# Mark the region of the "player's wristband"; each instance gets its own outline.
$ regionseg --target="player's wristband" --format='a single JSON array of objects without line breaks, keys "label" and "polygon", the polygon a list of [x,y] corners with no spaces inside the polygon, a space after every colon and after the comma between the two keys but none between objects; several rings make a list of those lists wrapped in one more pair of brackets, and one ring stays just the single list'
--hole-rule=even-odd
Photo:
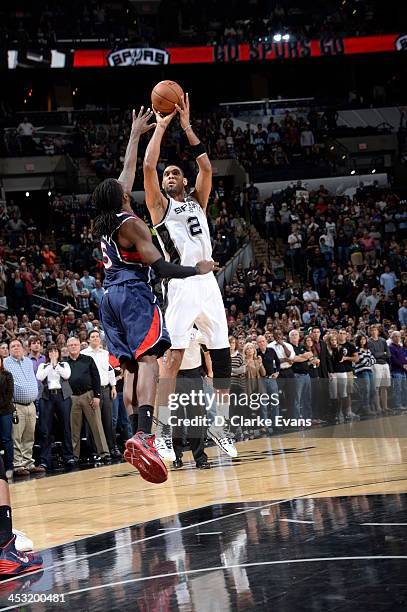
[{"label": "player's wristband", "polygon": [[189,266],[182,266],[168,262],[166,262],[162,257],[153,263],[152,262],[151,266],[154,271],[157,275],[161,277],[174,278],[185,278],[199,274],[200,272],[196,265],[195,267]]},{"label": "player's wristband", "polygon": [[204,145],[200,142],[199,143],[195,145],[191,145],[191,150],[195,158],[196,159],[202,155],[206,154],[206,150]]},{"label": "player's wristband", "polygon": [[190,129],[192,129],[192,125],[190,124],[188,124],[187,127],[183,128],[182,128],[184,132],[186,132]]}]

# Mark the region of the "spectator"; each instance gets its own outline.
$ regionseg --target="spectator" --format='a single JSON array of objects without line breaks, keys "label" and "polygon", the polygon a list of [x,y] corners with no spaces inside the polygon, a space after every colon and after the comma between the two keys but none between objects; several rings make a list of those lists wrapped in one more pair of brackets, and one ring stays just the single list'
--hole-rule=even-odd
[{"label": "spectator", "polygon": [[262,328],[264,327],[266,319],[266,306],[264,300],[261,299],[261,294],[256,292],[254,301],[252,302],[252,306],[256,321],[259,327]]},{"label": "spectator", "polygon": [[5,266],[3,264],[1,258],[0,259],[0,313],[3,309],[7,311],[7,304],[6,287],[7,279]]},{"label": "spectator", "polygon": [[346,329],[340,329],[338,335],[338,347],[340,352],[341,358],[337,366],[337,372],[346,373],[346,394],[343,403],[345,420],[360,418],[352,410],[352,406],[351,397],[353,390],[354,373],[353,372],[353,365],[358,362],[358,355],[355,347],[348,339],[348,333]]},{"label": "spectator", "polygon": [[100,406],[101,388],[99,372],[93,359],[86,355],[80,354],[80,342],[76,337],[70,337],[67,342],[69,356],[66,360],[71,368],[70,384],[72,391],[71,425],[73,450],[75,460],[79,462],[82,423],[84,415],[92,433],[97,452],[104,462],[110,462],[110,457],[102,423],[100,412]]},{"label": "spectator", "polygon": [[391,385],[390,368],[389,369],[390,352],[388,346],[384,338],[379,337],[379,325],[372,325],[370,328],[370,337],[368,342],[368,346],[376,361],[373,365],[374,382],[375,386],[376,412],[379,414],[388,412],[388,389]]},{"label": "spectator", "polygon": [[112,403],[112,421],[113,439],[116,446],[117,444],[117,430],[120,429],[122,438],[122,446],[133,434],[126,408],[125,407],[123,398],[124,376],[124,371],[117,365],[114,369],[117,395]]},{"label": "spectator", "polygon": [[98,311],[104,294],[104,290],[102,286],[102,284],[100,280],[96,280],[95,283],[95,287],[91,292],[91,306],[97,310]]},{"label": "spectator", "polygon": [[56,345],[52,344],[48,347],[45,361],[39,365],[36,377],[43,384],[40,396],[39,424],[41,440],[40,465],[47,470],[52,470],[52,438],[54,418],[56,414],[62,430],[62,446],[63,458],[66,466],[74,465],[71,430],[71,418],[72,392],[69,382],[71,371],[69,364],[61,361],[60,351]]},{"label": "spectator", "polygon": [[310,364],[314,356],[312,351],[307,351],[304,345],[299,345],[300,336],[298,330],[291,330],[289,334],[289,339],[295,353],[292,368],[295,380],[293,417],[297,419],[302,418],[312,420],[311,391]]},{"label": "spectator", "polygon": [[246,367],[244,364],[243,355],[238,351],[236,338],[230,335],[229,340],[231,359],[231,385],[230,389],[231,399],[231,413],[236,416],[243,417],[247,413],[240,410],[240,400],[242,395],[245,390],[245,379]]},{"label": "spectator", "polygon": [[391,335],[391,341],[389,345],[390,355],[390,368],[392,380],[392,389],[393,409],[398,410],[407,410],[407,406],[404,404],[406,397],[406,381],[407,359],[403,345],[401,342],[401,335],[399,331],[393,331]]},{"label": "spectator", "polygon": [[368,340],[367,336],[363,334],[359,334],[356,338],[356,345],[358,357],[358,361],[355,365],[355,373],[360,396],[361,410],[362,414],[369,415],[375,415],[375,394],[373,370],[373,366],[376,362],[375,358],[370,350],[368,346]]},{"label": "spectator", "polygon": [[358,295],[356,299],[356,304],[359,308],[360,311],[362,311],[367,307],[368,303],[367,301],[369,296],[369,288],[368,284],[364,284],[362,290]]},{"label": "spectator", "polygon": [[117,398],[116,381],[114,371],[109,362],[109,355],[108,351],[102,348],[100,334],[98,330],[94,330],[89,333],[89,347],[81,351],[81,354],[89,356],[93,359],[97,367],[100,379],[101,388],[100,403],[100,411],[103,427],[110,453],[113,458],[119,458],[121,454],[113,439],[112,420],[112,402]]},{"label": "spectator", "polygon": [[287,240],[289,249],[289,255],[290,255],[293,274],[299,273],[301,269],[301,264],[302,242],[303,238],[299,231],[297,226],[293,226],[292,231]]},{"label": "spectator", "polygon": [[23,155],[28,155],[32,154],[35,147],[33,137],[35,130],[34,126],[30,123],[27,117],[24,117],[23,121],[19,124],[17,128],[17,132],[20,138],[20,144]]},{"label": "spectator", "polygon": [[391,269],[389,265],[386,265],[384,271],[380,277],[380,285],[384,286],[384,291],[387,296],[396,286],[397,279],[395,273]]},{"label": "spectator", "polygon": [[311,284],[307,283],[305,286],[305,290],[302,297],[303,297],[303,301],[307,304],[311,304],[312,306],[313,311],[316,311],[320,298],[318,293],[316,290],[312,290]]},{"label": "spectator", "polygon": [[[45,363],[45,356],[42,352],[43,348],[41,338],[33,335],[29,337],[28,342],[28,346],[29,350],[28,357],[31,361],[35,377],[36,375],[40,364]],[[42,384],[38,383],[38,391],[40,392]],[[37,322],[41,325],[39,321]]]},{"label": "spectator", "polygon": [[14,384],[12,374],[5,369],[3,356],[0,353],[0,437],[2,449],[4,450],[4,463],[7,478],[12,478],[14,466],[13,467],[14,454],[12,433],[14,405],[13,401],[14,393]]},{"label": "spectator", "polygon": [[366,306],[368,309],[370,314],[373,314],[381,300],[381,297],[376,287],[371,288],[371,294],[367,296],[366,301]]},{"label": "spectator", "polygon": [[82,284],[91,294],[94,289],[95,289],[96,285],[96,278],[91,275],[90,274],[88,270],[83,270],[83,275],[81,279]]},{"label": "spectator", "polygon": [[[278,386],[277,381],[280,371],[280,361],[275,350],[269,346],[267,346],[267,341],[264,335],[259,335],[257,338],[257,353],[261,358],[265,373],[261,380],[262,386],[262,392],[267,394],[270,399],[269,403],[262,406],[262,417],[265,419],[269,418],[275,422],[275,417],[279,415],[279,402],[275,401],[276,396],[278,399]],[[271,434],[272,432],[272,426],[267,430]]]},{"label": "spectator", "polygon": [[277,329],[274,334],[274,340],[270,343],[267,346],[275,351],[280,363],[280,370],[278,380],[279,389],[283,394],[284,400],[283,407],[284,411],[290,415],[294,404],[295,385],[294,376],[292,365],[294,363],[295,353],[292,345],[284,341],[283,331]]},{"label": "spectator", "polygon": [[[251,342],[247,342],[244,347],[243,352],[243,361],[245,366],[246,386],[246,392],[249,398],[254,394],[259,394],[261,387],[261,378],[265,376],[266,372],[262,362],[262,357],[256,353],[256,346]],[[248,433],[250,438],[261,436],[258,428],[255,429],[249,424]],[[252,419],[256,416],[249,407],[244,416],[249,419]],[[249,405],[250,407],[250,398],[249,400]]]},{"label": "spectator", "polygon": [[[326,421],[327,417],[327,409],[325,404],[320,405],[320,396],[319,385],[318,370],[320,363],[320,359],[315,346],[312,336],[312,331],[304,337],[303,343],[305,351],[311,353],[312,357],[308,361],[310,381],[310,403],[312,415],[312,425],[319,425]],[[318,416],[323,413],[325,421]],[[313,416],[314,409],[318,417]]]},{"label": "spectator", "polygon": [[56,254],[52,251],[50,250],[49,245],[45,244],[43,249],[41,252],[41,254],[45,263],[47,270],[51,270],[55,264],[56,260]]},{"label": "spectator", "polygon": [[306,157],[310,156],[315,143],[314,135],[308,123],[304,128],[301,133],[300,140],[300,145],[304,150]]},{"label": "spectator", "polygon": [[14,382],[14,399],[18,422],[13,424],[14,456],[14,478],[23,477],[46,471],[42,466],[35,466],[33,455],[33,450],[36,420],[36,409],[34,403],[38,396],[38,387],[31,360],[25,356],[21,340],[15,339],[10,344],[10,356],[4,360],[4,367],[12,374]]},{"label": "spectator", "polygon": [[337,333],[329,333],[326,338],[329,378],[329,393],[331,401],[334,403],[337,423],[343,423],[345,419],[346,407],[343,402],[347,397],[348,388],[347,379],[347,373],[343,371],[342,367],[340,363],[343,357],[343,354],[339,346]]},{"label": "spectator", "polygon": [[398,311],[398,320],[401,327],[402,328],[407,328],[407,299],[404,299],[401,306]]}]

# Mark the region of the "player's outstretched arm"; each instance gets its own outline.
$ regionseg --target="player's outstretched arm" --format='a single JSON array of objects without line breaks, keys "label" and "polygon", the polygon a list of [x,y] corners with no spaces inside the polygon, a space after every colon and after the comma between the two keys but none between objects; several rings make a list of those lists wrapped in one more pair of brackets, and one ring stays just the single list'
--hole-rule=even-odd
[{"label": "player's outstretched arm", "polygon": [[147,225],[141,219],[131,219],[120,228],[120,236],[134,245],[145,263],[150,264],[159,277],[174,278],[184,278],[200,274],[207,274],[215,269],[215,265],[213,261],[204,261],[198,262],[196,266],[182,266],[165,261],[159,251],[153,244],[150,231]]},{"label": "player's outstretched arm", "polygon": [[172,113],[164,117],[154,110],[156,118],[156,128],[151,138],[147,147],[143,164],[144,184],[146,204],[152,218],[153,223],[158,223],[162,218],[165,212],[168,202],[164,195],[162,194],[157,171],[157,164],[159,159],[162,139],[166,130],[172,119],[176,113],[176,109]]},{"label": "player's outstretched arm", "polygon": [[144,107],[141,108],[137,116],[134,109],[132,112],[132,127],[125,155],[124,166],[122,171],[118,180],[122,185],[125,193],[130,193],[134,183],[137,161],[138,147],[140,136],[144,133],[155,127],[156,123],[148,124],[148,122],[154,113],[149,107],[144,114]]},{"label": "player's outstretched arm", "polygon": [[197,136],[194,132],[190,122],[190,110],[189,95],[187,92],[183,100],[179,105],[175,105],[180,117],[180,124],[186,135],[189,143],[195,156],[196,161],[199,167],[199,171],[196,179],[195,188],[195,196],[202,208],[206,208],[212,187],[212,166],[204,147]]}]

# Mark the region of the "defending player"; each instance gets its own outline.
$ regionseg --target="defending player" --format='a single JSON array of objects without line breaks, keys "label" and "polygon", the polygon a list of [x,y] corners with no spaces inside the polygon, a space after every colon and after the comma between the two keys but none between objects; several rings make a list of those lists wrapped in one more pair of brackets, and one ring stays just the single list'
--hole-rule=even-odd
[{"label": "defending player", "polygon": [[[156,128],[147,148],[143,166],[146,203],[161,246],[168,262],[194,265],[201,259],[211,259],[212,247],[206,215],[206,209],[212,185],[212,167],[204,147],[195,134],[190,123],[189,97],[187,93],[181,106],[177,106],[173,113],[164,117],[156,112]],[[214,370],[214,383],[217,387],[220,400],[217,404],[218,415],[224,418],[225,427],[211,427],[208,433],[223,451],[234,458],[238,454],[228,431],[227,424],[229,416],[229,388],[231,372],[231,364],[226,317],[220,289],[213,272],[206,275],[189,279],[172,279],[168,284],[166,319],[172,346],[171,352],[164,365],[164,378],[160,378],[158,419],[162,425],[157,429],[156,446],[162,458],[169,461],[175,460],[169,423],[168,395],[174,392],[176,379],[185,350],[189,345],[191,331],[194,324],[199,329],[210,352]],[[161,143],[165,132],[177,111],[180,116],[180,122],[199,168],[194,188],[188,194],[187,181],[180,167],[173,165],[164,169],[162,184],[165,195],[162,194],[157,172]]]},{"label": "defending player", "polygon": [[11,503],[10,500],[9,487],[4,466],[3,458],[0,455],[0,579],[7,576],[15,576],[35,571],[41,569],[43,565],[43,560],[41,556],[35,553],[28,553],[19,552],[16,546],[16,535],[13,534],[12,525]]},{"label": "defending player", "polygon": [[207,273],[213,269],[213,261],[200,261],[194,266],[185,267],[167,263],[153,244],[148,226],[132,212],[129,193],[134,183],[139,137],[156,125],[147,123],[153,114],[149,110],[143,114],[143,107],[137,117],[133,110],[133,123],[122,172],[119,179],[107,179],[98,185],[93,194],[93,200],[99,213],[94,223],[94,234],[100,238],[105,270],[104,293],[100,307],[100,318],[105,334],[109,351],[130,372],[138,371],[138,376],[134,377],[136,389],[132,390],[138,401],[138,431],[126,444],[125,459],[138,469],[143,478],[152,482],[164,482],[167,478],[167,471],[154,446],[154,437],[151,432],[158,373],[157,357],[161,356],[170,346],[170,341],[157,300],[150,284],[151,268],[160,276],[182,278]]}]

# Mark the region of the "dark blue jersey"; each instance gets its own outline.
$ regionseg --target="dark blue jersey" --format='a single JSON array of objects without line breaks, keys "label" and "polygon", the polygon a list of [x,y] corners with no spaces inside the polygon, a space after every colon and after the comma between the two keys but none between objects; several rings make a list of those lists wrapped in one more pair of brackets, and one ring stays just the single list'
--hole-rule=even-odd
[{"label": "dark blue jersey", "polygon": [[105,269],[105,274],[104,287],[107,288],[113,285],[121,284],[131,280],[141,281],[149,284],[151,276],[151,269],[149,265],[143,263],[140,255],[135,246],[125,248],[120,245],[118,241],[118,233],[121,226],[130,219],[139,218],[134,214],[125,212],[117,213],[119,224],[117,228],[110,237],[102,236],[101,241],[101,248],[103,256],[103,261]]}]

